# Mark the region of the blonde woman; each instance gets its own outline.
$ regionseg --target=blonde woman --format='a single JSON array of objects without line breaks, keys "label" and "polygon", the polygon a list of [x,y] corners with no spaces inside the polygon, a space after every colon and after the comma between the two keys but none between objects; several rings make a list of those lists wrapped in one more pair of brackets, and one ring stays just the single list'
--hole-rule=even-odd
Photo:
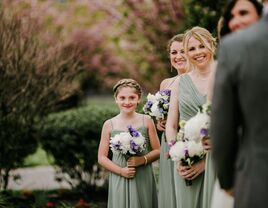
[{"label": "blonde woman", "polygon": [[[171,96],[170,105],[166,127],[166,136],[168,141],[170,141],[176,137],[179,121],[183,120],[187,121],[197,113],[200,105],[201,106],[206,102],[208,90],[209,89],[208,82],[212,72],[212,65],[214,61],[213,55],[214,56],[216,45],[215,41],[210,32],[203,28],[199,27],[195,27],[185,32],[183,44],[187,60],[187,67],[189,72],[182,75],[177,80],[172,89]],[[205,160],[205,158],[190,167],[188,166],[182,166],[179,162],[175,168],[175,187],[177,208],[197,208],[202,207],[203,199]],[[185,179],[192,180],[192,186],[186,186]]]}]

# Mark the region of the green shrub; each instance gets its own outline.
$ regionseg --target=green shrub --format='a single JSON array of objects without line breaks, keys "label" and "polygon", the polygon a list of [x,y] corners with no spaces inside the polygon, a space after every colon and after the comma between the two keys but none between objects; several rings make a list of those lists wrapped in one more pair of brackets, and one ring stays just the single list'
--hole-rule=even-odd
[{"label": "green shrub", "polygon": [[[95,165],[97,162],[97,154],[100,137],[102,126],[104,121],[118,113],[118,109],[113,106],[92,105],[92,106],[83,107],[49,115],[40,128],[40,141],[43,146],[43,149],[53,156],[55,160],[55,164],[60,168],[60,173],[66,173],[68,174],[68,177],[64,177],[64,174],[61,174],[61,179],[67,180],[72,186],[80,189],[87,190],[91,188],[95,188],[95,179],[98,178],[98,173],[99,169]],[[78,184],[72,182],[74,181],[78,182]]]},{"label": "green shrub", "polygon": [[42,166],[53,165],[54,163],[54,158],[49,155],[39,146],[36,151],[35,153],[30,155],[25,158],[23,163],[23,167],[29,167]]}]

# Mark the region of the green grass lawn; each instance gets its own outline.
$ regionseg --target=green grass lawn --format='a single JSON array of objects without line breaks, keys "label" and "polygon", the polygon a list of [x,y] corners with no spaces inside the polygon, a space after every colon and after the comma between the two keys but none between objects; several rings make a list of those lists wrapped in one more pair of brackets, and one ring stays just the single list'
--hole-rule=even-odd
[{"label": "green grass lawn", "polygon": [[46,151],[44,150],[39,146],[37,150],[34,154],[28,156],[24,161],[24,167],[42,166],[45,165],[53,165],[54,161],[54,158],[46,153]]}]

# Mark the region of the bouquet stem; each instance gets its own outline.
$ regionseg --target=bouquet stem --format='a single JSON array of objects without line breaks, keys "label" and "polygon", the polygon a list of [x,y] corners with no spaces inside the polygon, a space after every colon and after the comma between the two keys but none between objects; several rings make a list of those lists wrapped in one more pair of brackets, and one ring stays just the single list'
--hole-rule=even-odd
[{"label": "bouquet stem", "polygon": [[191,186],[192,184],[192,180],[189,180],[185,179],[186,186]]}]

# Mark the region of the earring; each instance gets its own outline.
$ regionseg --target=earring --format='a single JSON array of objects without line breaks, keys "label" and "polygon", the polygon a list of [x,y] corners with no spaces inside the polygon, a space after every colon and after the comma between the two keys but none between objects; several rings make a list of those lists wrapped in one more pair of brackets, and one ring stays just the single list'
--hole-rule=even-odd
[{"label": "earring", "polygon": [[170,72],[173,72],[173,68],[171,64],[170,67]]}]

